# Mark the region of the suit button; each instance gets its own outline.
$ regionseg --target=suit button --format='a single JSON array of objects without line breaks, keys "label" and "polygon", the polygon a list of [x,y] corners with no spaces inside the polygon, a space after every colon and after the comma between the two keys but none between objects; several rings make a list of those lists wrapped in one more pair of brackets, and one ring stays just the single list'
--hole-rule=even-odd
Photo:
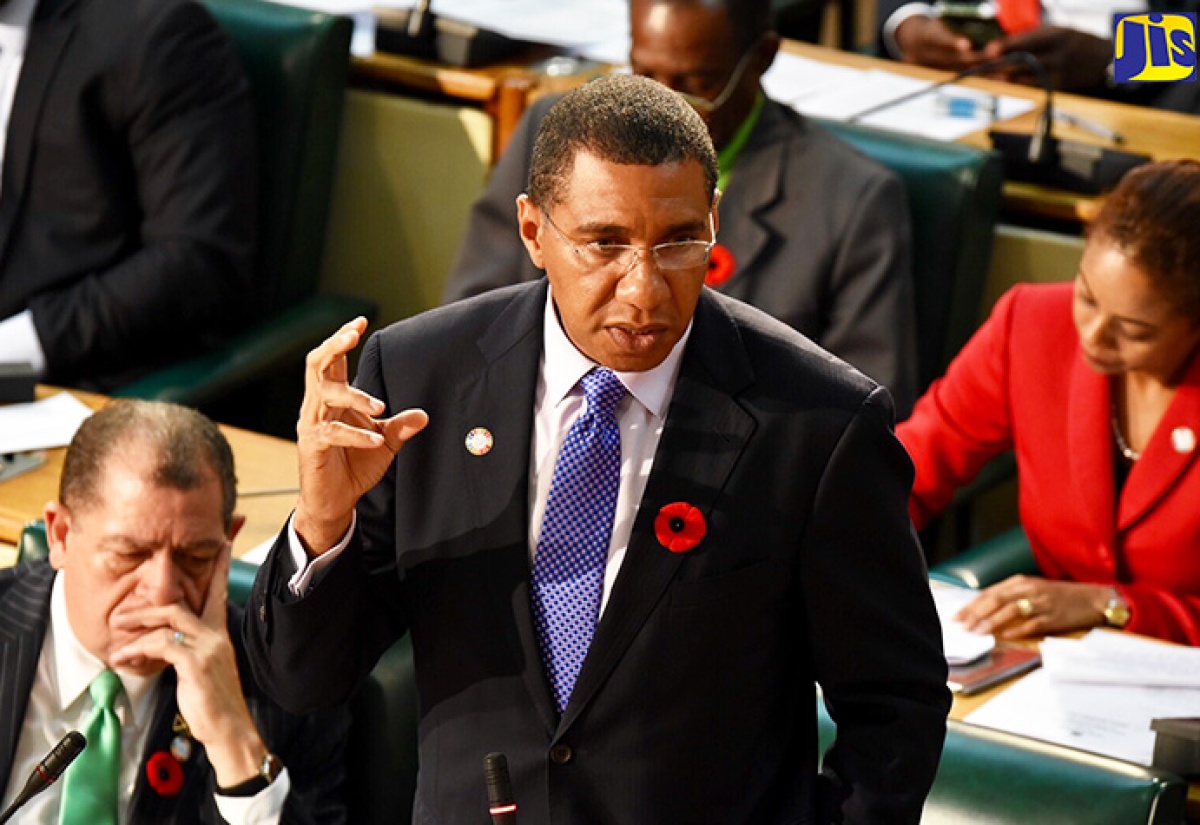
[{"label": "suit button", "polygon": [[560,744],[552,747],[550,751],[550,758],[555,764],[562,765],[568,764],[573,760],[574,754],[572,749],[566,745]]}]

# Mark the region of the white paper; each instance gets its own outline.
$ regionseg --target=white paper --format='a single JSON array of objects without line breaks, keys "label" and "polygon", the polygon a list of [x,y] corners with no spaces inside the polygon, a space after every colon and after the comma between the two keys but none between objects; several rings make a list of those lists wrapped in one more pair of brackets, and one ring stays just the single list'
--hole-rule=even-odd
[{"label": "white paper", "polygon": [[995,638],[989,634],[982,634],[968,630],[961,622],[956,621],[952,618],[960,609],[978,596],[978,592],[968,588],[932,581],[931,588],[942,631],[943,643],[947,663],[951,665],[963,665],[978,660],[990,652],[995,647]]},{"label": "white paper", "polygon": [[1043,667],[1022,678],[965,718],[967,722],[1147,765],[1152,762],[1155,734],[1150,725],[1153,718],[1195,716],[1200,705],[1200,689],[1160,688],[1055,682]]},{"label": "white paper", "polygon": [[[559,0],[553,3],[542,0],[432,0],[430,7],[432,12],[502,34],[511,38],[565,47],[573,47],[619,39],[629,40],[629,16],[627,0]],[[416,4],[411,0],[382,0],[371,5],[398,8],[410,8]]]},{"label": "white paper", "polygon": [[69,393],[64,392],[37,402],[0,406],[0,454],[5,454],[66,446],[84,420],[92,414],[92,410]]},{"label": "white paper", "polygon": [[851,83],[864,74],[861,70],[837,65],[781,51],[762,78],[763,89],[774,100],[794,106],[800,99]]},{"label": "white paper", "polygon": [[1094,630],[1081,639],[1047,638],[1041,644],[1043,665],[1054,680],[1060,682],[1193,688],[1200,689],[1200,649],[1182,646],[1111,631]]}]

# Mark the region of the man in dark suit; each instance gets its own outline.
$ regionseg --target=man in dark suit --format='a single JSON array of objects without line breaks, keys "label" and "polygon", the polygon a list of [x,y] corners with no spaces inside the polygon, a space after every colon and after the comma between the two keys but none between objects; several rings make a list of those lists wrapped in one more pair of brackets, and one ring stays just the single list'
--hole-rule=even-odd
[{"label": "man in dark suit", "polygon": [[[901,416],[906,416],[917,394],[914,303],[912,287],[910,223],[906,196],[901,182],[889,171],[790,108],[765,97],[759,80],[773,62],[780,40],[770,25],[770,0],[732,4],[721,0],[632,0],[631,5],[631,69],[689,96],[705,121],[720,156],[721,232],[708,285],[770,313],[888,387]],[[501,286],[542,277],[518,241],[515,200],[526,188],[531,153],[538,126],[554,99],[533,104],[491,174],[486,190],[473,207],[466,232],[446,288],[445,300],[455,300]]]},{"label": "man in dark suit", "polygon": [[251,303],[251,272],[255,248],[256,171],[252,104],[247,80],[231,45],[207,10],[190,0],[19,0],[0,11],[6,17],[24,10],[27,36],[18,75],[2,78],[16,87],[7,124],[0,189],[0,361],[33,361],[46,381],[108,391],[157,366],[198,350],[229,334]]},{"label": "man in dark suit", "polygon": [[[84,423],[67,451],[59,498],[45,509],[51,563],[33,562],[0,572],[0,773],[6,779],[5,806],[12,802],[39,760],[71,729],[83,731],[89,744],[60,781],[22,808],[20,822],[92,825],[100,823],[338,823],[346,821],[343,760],[349,713],[341,706],[302,720],[279,709],[251,681],[238,634],[231,639],[227,627],[240,627],[241,610],[225,603],[231,543],[243,519],[232,512],[236,496],[232,454],[218,428],[197,412],[173,405],[128,401],[106,407]],[[107,734],[118,739],[117,757],[108,763],[109,781],[94,779]],[[104,732],[97,685],[108,685],[118,727]]]},{"label": "man in dark suit", "polygon": [[[346,358],[366,328],[359,318],[310,354],[300,423],[301,495],[293,519],[257,578],[245,629],[256,677],[284,707],[300,712],[343,700],[400,633],[411,632],[422,711],[415,823],[480,822],[486,809],[484,756],[505,753],[522,824],[916,822],[936,768],[949,704],[945,665],[921,556],[905,511],[913,468],[892,433],[888,392],[768,315],[702,286],[717,223],[717,159],[702,120],[677,94],[645,78],[615,74],[567,94],[543,119],[519,222],[524,248],[548,278],[487,293],[393,325],[368,341],[354,389],[347,385]],[[815,681],[839,728],[836,742],[818,768]]]},{"label": "man in dark suit", "polygon": [[[1049,82],[1057,90],[1102,97],[1200,115],[1200,97],[1195,83],[1160,83],[1112,84],[1109,68],[1114,56],[1112,13],[1163,12],[1197,12],[1200,8],[1199,0],[1098,0],[1086,6],[1063,7],[1058,4],[1042,4],[1034,0],[996,0],[992,4],[1005,28],[1003,35],[985,44],[973,44],[968,38],[951,30],[937,15],[932,4],[907,0],[879,0],[876,7],[879,41],[884,53],[907,62],[957,72],[1020,50],[1032,54],[1045,68]],[[1036,83],[1036,78],[1027,68],[1020,66],[991,73],[998,78],[1023,83]]]}]

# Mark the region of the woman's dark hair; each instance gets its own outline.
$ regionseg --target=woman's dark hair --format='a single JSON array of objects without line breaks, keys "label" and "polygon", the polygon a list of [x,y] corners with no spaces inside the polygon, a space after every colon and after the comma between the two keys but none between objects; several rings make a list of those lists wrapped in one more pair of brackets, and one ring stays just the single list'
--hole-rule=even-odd
[{"label": "woman's dark hair", "polygon": [[1151,279],[1157,289],[1182,312],[1200,324],[1200,161],[1187,159],[1157,162],[1138,167],[1128,172],[1102,204],[1088,231],[1089,240],[1102,239],[1113,243]]}]

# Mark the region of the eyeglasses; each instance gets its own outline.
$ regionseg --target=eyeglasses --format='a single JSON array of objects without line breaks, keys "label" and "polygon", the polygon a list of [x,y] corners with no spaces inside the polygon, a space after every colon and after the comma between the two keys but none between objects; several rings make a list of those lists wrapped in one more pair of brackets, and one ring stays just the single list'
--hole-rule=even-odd
[{"label": "eyeglasses", "polygon": [[742,55],[725,85],[719,94],[711,100],[700,96],[677,90],[674,91],[697,111],[702,114],[711,114],[726,104],[735,92],[756,51],[764,38],[760,36]]},{"label": "eyeglasses", "polygon": [[713,239],[709,241],[695,240],[663,243],[648,247],[616,243],[600,240],[578,243],[572,240],[554,223],[548,212],[543,211],[547,222],[569,247],[582,265],[588,269],[611,271],[616,274],[623,274],[633,267],[640,252],[650,252],[656,266],[663,271],[683,270],[707,266],[710,254],[715,242],[715,228],[711,211],[709,215],[709,229]]}]

